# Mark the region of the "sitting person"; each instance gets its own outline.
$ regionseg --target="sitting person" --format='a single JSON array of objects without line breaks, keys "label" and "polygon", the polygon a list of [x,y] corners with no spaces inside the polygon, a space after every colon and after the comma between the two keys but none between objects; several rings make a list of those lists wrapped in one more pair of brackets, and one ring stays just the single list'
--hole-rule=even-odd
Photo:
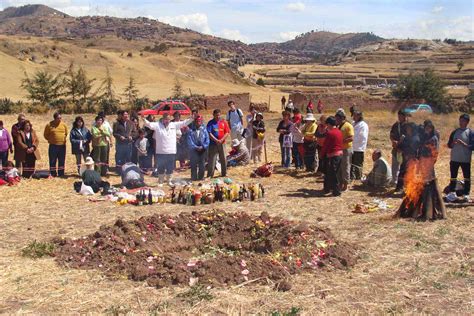
[{"label": "sitting person", "polygon": [[109,183],[105,181],[102,181],[100,174],[94,169],[95,163],[92,157],[86,157],[85,164],[86,168],[81,174],[83,184],[91,187],[95,193],[99,192],[101,188],[104,195],[107,194],[110,187]]},{"label": "sitting person", "polygon": [[122,180],[121,186],[126,188],[129,189],[134,189],[138,188],[143,187],[145,186],[144,179],[144,174],[142,170],[135,164],[130,162],[126,163],[122,166],[121,178]]},{"label": "sitting person", "polygon": [[366,185],[370,187],[379,188],[388,187],[392,179],[391,169],[388,163],[382,156],[382,152],[380,149],[376,149],[372,155],[372,159],[374,163],[371,171],[363,182]]},{"label": "sitting person", "polygon": [[241,166],[246,165],[250,163],[250,154],[244,142],[238,139],[233,139],[232,142],[232,149],[228,156],[227,157],[227,166]]},{"label": "sitting person", "polygon": [[12,161],[7,161],[3,169],[0,169],[1,173],[0,181],[0,185],[14,185],[20,182],[20,177],[18,169],[14,167],[14,165]]}]

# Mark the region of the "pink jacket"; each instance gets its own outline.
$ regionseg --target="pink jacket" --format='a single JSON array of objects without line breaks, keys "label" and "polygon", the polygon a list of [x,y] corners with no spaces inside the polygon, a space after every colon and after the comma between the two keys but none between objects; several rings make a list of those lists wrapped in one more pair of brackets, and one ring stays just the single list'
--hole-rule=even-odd
[{"label": "pink jacket", "polygon": [[10,135],[6,128],[2,128],[4,129],[0,130],[1,135],[0,138],[0,152],[5,152],[12,148],[12,140]]}]

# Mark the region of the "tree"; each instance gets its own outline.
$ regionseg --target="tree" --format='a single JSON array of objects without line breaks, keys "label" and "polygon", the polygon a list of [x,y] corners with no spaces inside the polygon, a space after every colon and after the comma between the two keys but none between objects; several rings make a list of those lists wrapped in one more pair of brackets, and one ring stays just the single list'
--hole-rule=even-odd
[{"label": "tree", "polygon": [[46,105],[60,96],[63,87],[63,83],[61,79],[61,73],[55,76],[47,71],[39,70],[34,74],[33,78],[29,78],[25,71],[25,77],[22,81],[21,86],[27,93],[27,98],[34,102],[38,102],[42,105]]},{"label": "tree", "polygon": [[115,98],[116,94],[114,88],[114,84],[113,79],[111,75],[109,67],[107,65],[106,70],[106,76],[102,81],[99,91],[102,94],[99,94],[99,98],[101,99],[114,100],[118,100]]},{"label": "tree", "polygon": [[76,79],[76,74],[74,70],[74,64],[72,61],[64,74],[64,88],[66,89],[65,94],[66,96],[70,96],[73,104],[76,104],[76,100],[78,93],[78,87]]},{"label": "tree", "polygon": [[119,101],[116,97],[116,94],[114,90],[114,85],[112,76],[108,67],[106,67],[106,76],[103,80],[101,85],[96,94],[98,94],[99,105],[102,111],[103,111],[107,114],[111,114],[117,111]]},{"label": "tree", "polygon": [[77,92],[80,98],[78,103],[82,108],[82,105],[89,103],[89,94],[92,89],[93,83],[96,79],[95,78],[91,79],[88,78],[86,73],[84,69],[80,67],[76,74],[76,78],[77,86],[78,87]]},{"label": "tree", "polygon": [[464,64],[465,66],[464,61],[461,60],[457,62],[456,65],[458,69],[458,72],[460,72],[464,66]]},{"label": "tree", "polygon": [[391,90],[392,95],[402,102],[413,101],[423,99],[432,106],[435,111],[445,113],[452,111],[451,102],[451,98],[447,92],[445,82],[437,75],[436,75],[432,69],[426,69],[422,72],[417,73],[413,72],[407,75],[401,75],[395,88]]},{"label": "tree", "polygon": [[184,90],[182,82],[180,81],[178,77],[175,77],[174,85],[172,89],[173,94],[172,97],[172,98],[177,99],[179,99],[183,97],[184,95]]},{"label": "tree", "polygon": [[128,103],[130,107],[134,106],[135,102],[138,98],[139,91],[136,87],[135,81],[133,76],[131,75],[130,74],[129,81],[129,82],[127,86],[124,90],[124,94],[128,101]]}]

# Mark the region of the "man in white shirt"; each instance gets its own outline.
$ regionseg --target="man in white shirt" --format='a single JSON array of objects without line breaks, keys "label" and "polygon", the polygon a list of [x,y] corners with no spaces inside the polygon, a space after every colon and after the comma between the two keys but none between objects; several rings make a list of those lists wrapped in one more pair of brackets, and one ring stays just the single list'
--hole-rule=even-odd
[{"label": "man in white shirt", "polygon": [[229,126],[231,130],[231,140],[236,139],[240,140],[244,137],[242,136],[243,130],[243,111],[237,108],[234,101],[229,101],[228,103],[229,109],[226,120],[228,121]]},{"label": "man in white shirt", "polygon": [[363,166],[364,160],[364,156],[367,146],[369,132],[369,128],[367,124],[363,119],[363,113],[355,109],[353,113],[354,125],[353,152],[351,166],[351,180],[360,180],[362,176]]},{"label": "man in white shirt", "polygon": [[184,126],[189,125],[192,121],[192,119],[176,122],[171,122],[169,115],[164,113],[162,119],[157,122],[149,122],[142,116],[144,122],[144,126],[154,131],[153,137],[155,141],[155,150],[157,166],[157,171],[159,179],[159,184],[162,185],[166,177],[166,181],[170,183],[173,172],[176,166],[177,140],[177,131]]}]

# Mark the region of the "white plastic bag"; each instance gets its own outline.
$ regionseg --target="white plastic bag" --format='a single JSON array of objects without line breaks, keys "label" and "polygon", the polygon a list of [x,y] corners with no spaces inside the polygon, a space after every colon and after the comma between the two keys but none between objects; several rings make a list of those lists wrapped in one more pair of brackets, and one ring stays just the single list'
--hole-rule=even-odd
[{"label": "white plastic bag", "polygon": [[84,195],[93,195],[95,194],[92,187],[85,185],[82,181],[81,188],[79,194]]}]

